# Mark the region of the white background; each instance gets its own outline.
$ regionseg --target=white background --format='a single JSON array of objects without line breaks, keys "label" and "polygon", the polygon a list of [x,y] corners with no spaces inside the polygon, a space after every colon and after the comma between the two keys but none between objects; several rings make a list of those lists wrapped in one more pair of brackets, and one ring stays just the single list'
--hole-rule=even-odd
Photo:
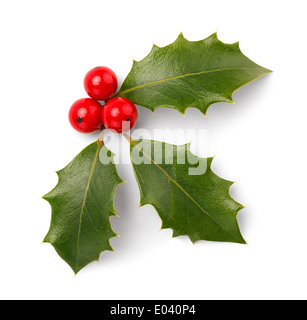
[{"label": "white background", "polygon": [[[306,149],[307,126],[306,35],[307,25],[305,1],[228,1],[126,1],[62,1],[11,0],[0,2],[0,128],[1,132],[0,221],[0,299],[305,299],[307,282],[306,231],[307,223],[306,200],[307,196]],[[86,146],[97,139],[97,135],[82,135],[72,130],[67,119],[68,108],[76,99],[86,96],[82,85],[84,75],[89,69],[98,65],[106,65],[116,72],[121,83],[131,68],[132,58],[139,60],[148,55],[153,43],[163,46],[173,42],[181,30],[188,40],[200,40],[217,31],[220,40],[230,43],[240,40],[241,51],[255,62],[275,72],[243,87],[234,94],[235,105],[222,103],[211,106],[205,118],[197,109],[189,109],[184,117],[174,110],[162,108],[153,115],[149,110],[139,107],[139,121],[137,127],[152,131],[157,128],[207,129],[206,157],[216,155],[213,166],[214,171],[225,179],[238,181],[231,189],[232,196],[247,207],[238,214],[238,221],[248,245],[199,241],[194,246],[187,237],[172,238],[171,230],[160,231],[161,222],[152,206],[139,207],[139,192],[130,164],[118,165],[119,176],[129,183],[118,186],[115,201],[115,207],[120,218],[111,218],[113,229],[122,237],[112,239],[111,243],[116,253],[106,252],[101,255],[100,262],[93,262],[76,276],[65,262],[60,259],[51,245],[41,243],[49,227],[51,211],[49,204],[40,198],[57,184],[57,177],[54,171],[61,169]]]}]

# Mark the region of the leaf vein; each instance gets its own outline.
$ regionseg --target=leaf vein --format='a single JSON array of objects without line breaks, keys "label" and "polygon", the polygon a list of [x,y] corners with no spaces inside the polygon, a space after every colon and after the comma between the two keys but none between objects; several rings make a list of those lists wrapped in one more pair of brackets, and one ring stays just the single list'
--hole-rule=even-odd
[{"label": "leaf vein", "polygon": [[204,209],[198,203],[186,190],[181,187],[177,181],[176,181],[171,177],[168,174],[163,168],[152,159],[150,155],[149,155],[142,149],[136,144],[135,144],[127,134],[124,134],[127,140],[131,142],[129,143],[133,143],[135,147],[137,147],[143,154],[146,157],[164,173],[166,177],[176,185],[192,202],[205,214],[211,219],[225,232],[230,235],[234,238],[238,238],[237,237],[230,233],[213,217]]},{"label": "leaf vein", "polygon": [[88,180],[87,186],[85,192],[83,202],[81,209],[80,217],[79,222],[79,226],[77,238],[77,251],[76,264],[78,270],[79,263],[80,245],[80,238],[82,222],[82,219],[86,203],[87,196],[92,178],[94,170],[98,157],[101,144],[99,141],[98,144],[92,167],[90,173]]},{"label": "leaf vein", "polygon": [[239,70],[243,70],[258,69],[254,67],[239,67],[235,68],[233,67],[231,68],[225,68],[210,70],[200,71],[202,72],[189,73],[182,75],[171,77],[146,83],[142,85],[137,86],[132,88],[130,88],[118,93],[118,96],[122,96],[132,91],[140,89],[145,87],[148,86],[165,82],[177,79],[205,74],[210,73],[225,71]]}]

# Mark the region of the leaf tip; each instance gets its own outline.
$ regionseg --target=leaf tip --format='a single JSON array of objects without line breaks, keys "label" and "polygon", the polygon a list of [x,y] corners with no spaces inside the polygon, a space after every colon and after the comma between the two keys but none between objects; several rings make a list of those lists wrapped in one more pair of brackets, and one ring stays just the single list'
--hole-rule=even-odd
[{"label": "leaf tip", "polygon": [[49,204],[50,202],[50,197],[49,199],[48,194],[45,195],[40,198],[48,202]]},{"label": "leaf tip", "polygon": [[264,74],[269,74],[274,72],[274,71],[266,68],[262,68],[266,71],[265,72]]},{"label": "leaf tip", "polygon": [[184,36],[182,30],[181,30],[177,38],[174,43],[178,43],[186,41],[188,41]]},{"label": "leaf tip", "polygon": [[187,150],[191,152],[191,145],[193,141],[193,140],[190,141],[186,143]]},{"label": "leaf tip", "polygon": [[207,158],[208,164],[209,164],[209,168],[211,168],[212,163],[216,156],[217,155],[213,155],[212,157]]},{"label": "leaf tip", "polygon": [[161,47],[157,46],[154,42],[152,45],[152,47],[151,51],[153,51],[160,48]]},{"label": "leaf tip", "polygon": [[210,39],[214,41],[220,41],[218,38],[218,33],[217,35],[218,30],[216,30],[212,35],[207,38],[208,39]]},{"label": "leaf tip", "polygon": [[232,44],[233,47],[240,50],[240,40],[237,41]]},{"label": "leaf tip", "polygon": [[139,62],[133,58],[132,59],[132,68],[136,66],[135,65]]},{"label": "leaf tip", "polygon": [[72,271],[73,269],[74,275],[74,276],[78,276],[77,275],[80,271],[82,269],[77,269],[71,266]]},{"label": "leaf tip", "polygon": [[177,39],[180,38],[178,39],[183,38],[184,38],[183,32],[182,29],[181,29],[179,34],[177,38]]}]

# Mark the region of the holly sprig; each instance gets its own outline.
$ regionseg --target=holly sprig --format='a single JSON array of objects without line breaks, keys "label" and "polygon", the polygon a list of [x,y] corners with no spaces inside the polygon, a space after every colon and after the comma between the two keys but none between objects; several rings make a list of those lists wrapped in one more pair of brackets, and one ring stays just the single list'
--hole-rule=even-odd
[{"label": "holly sprig", "polygon": [[[210,105],[219,102],[233,103],[232,95],[236,89],[272,71],[258,65],[242,54],[238,43],[226,44],[220,41],[216,33],[203,40],[190,42],[181,33],[174,43],[162,48],[154,45],[147,57],[140,61],[134,61],[130,72],[117,93],[118,82],[115,73],[107,67],[97,67],[87,73],[84,80],[84,87],[90,98],[78,99],[71,107],[69,113],[69,121],[75,129],[83,133],[90,133],[98,130],[102,132],[98,140],[87,147],[63,169],[57,172],[59,180],[57,186],[43,198],[49,202],[52,208],[50,228],[44,240],[52,245],[63,260],[65,260],[76,274],[89,263],[98,259],[102,251],[112,250],[109,240],[116,235],[111,226],[110,217],[117,214],[114,208],[114,198],[117,186],[123,182],[118,175],[113,159],[115,155],[105,147],[103,140],[103,132],[107,129],[123,133],[130,143],[131,161],[141,196],[141,205],[150,204],[155,208],[162,221],[162,229],[169,228],[173,230],[173,236],[187,235],[193,243],[200,240],[236,242],[245,243],[236,219],[238,212],[244,207],[229,196],[229,189],[233,183],[217,176],[211,169],[213,158],[200,158],[190,152],[189,144],[178,146],[160,142],[159,150],[164,150],[157,161],[156,140],[133,140],[126,132],[132,129],[137,120],[137,111],[135,104],[148,108],[154,112],[157,108],[166,107],[175,109],[183,114],[188,107],[195,107],[205,114]],[[191,175],[190,170],[196,169],[201,165],[203,171]]]}]

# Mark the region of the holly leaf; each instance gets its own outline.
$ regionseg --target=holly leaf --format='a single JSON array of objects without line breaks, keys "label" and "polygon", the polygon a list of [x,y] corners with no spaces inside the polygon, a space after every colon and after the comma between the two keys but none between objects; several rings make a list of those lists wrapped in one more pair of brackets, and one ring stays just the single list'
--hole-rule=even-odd
[{"label": "holly leaf", "polygon": [[229,189],[233,182],[222,179],[213,172],[211,168],[212,158],[199,158],[191,153],[189,144],[178,146],[150,140],[130,140],[131,158],[135,175],[140,189],[140,206],[151,204],[156,210],[162,221],[161,229],[172,228],[174,237],[187,235],[193,243],[199,240],[224,241],[226,242],[245,243],[238,226],[236,215],[244,207],[232,199],[229,193]]},{"label": "holly leaf", "polygon": [[204,40],[192,42],[185,39],[181,33],[175,42],[165,47],[160,47],[153,45],[151,52],[141,61],[133,61],[132,69],[123,83],[117,96],[128,98],[136,104],[146,107],[153,111],[158,108],[163,107],[173,108],[184,114],[187,108],[192,107],[196,108],[205,114],[210,105],[219,102],[233,103],[232,96],[235,90],[271,71],[258,65],[243,55],[239,47],[239,43],[227,44],[220,41],[215,33]]},{"label": "holly leaf", "polygon": [[101,252],[107,250],[113,251],[108,240],[111,238],[117,236],[111,228],[110,219],[111,216],[117,215],[114,206],[114,197],[117,186],[122,182],[117,173],[116,168],[112,160],[114,156],[99,140],[86,148],[63,169],[57,172],[59,179],[57,186],[43,198],[49,202],[52,208],[52,214],[50,228],[43,242],[47,242],[53,245],[60,257],[68,263],[75,273],[78,273],[81,269],[94,260],[98,260]]}]

